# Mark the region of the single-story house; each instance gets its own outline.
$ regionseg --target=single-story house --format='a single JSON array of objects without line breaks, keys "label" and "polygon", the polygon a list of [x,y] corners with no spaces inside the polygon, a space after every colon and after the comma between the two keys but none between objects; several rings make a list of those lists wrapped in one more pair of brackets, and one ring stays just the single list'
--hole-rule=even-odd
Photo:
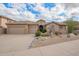
[{"label": "single-story house", "polygon": [[[41,20],[43,19],[36,21],[38,22],[26,21],[16,21],[6,17],[2,16],[0,16],[0,27],[1,25],[0,29],[1,29],[6,28],[0,33],[14,34],[25,34],[29,33],[27,34],[34,33],[38,30],[38,29],[40,26],[40,25],[44,27],[45,27],[48,32],[50,31],[54,33],[54,32],[58,32],[64,34],[62,33],[67,33],[67,28],[66,24],[62,23],[51,22],[49,23],[44,20]],[[6,29],[6,30],[5,31],[5,29]],[[0,31],[1,31],[2,30],[0,30]]]},{"label": "single-story house", "polygon": [[52,22],[48,23],[43,20],[40,20],[36,22],[28,21],[18,21],[13,23],[9,23],[5,24],[7,25],[7,33],[10,34],[22,34],[31,33],[35,33],[38,29],[40,25],[44,26],[48,32],[49,31],[56,32],[56,31],[62,33],[62,34],[67,32],[67,28],[66,24],[62,23],[58,23]]}]

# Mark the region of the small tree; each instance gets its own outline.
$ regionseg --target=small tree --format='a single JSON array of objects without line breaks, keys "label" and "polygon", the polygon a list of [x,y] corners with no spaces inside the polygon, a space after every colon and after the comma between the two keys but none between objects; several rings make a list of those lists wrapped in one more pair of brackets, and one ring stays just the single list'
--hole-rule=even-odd
[{"label": "small tree", "polygon": [[65,21],[66,25],[67,23],[68,29],[68,33],[72,33],[74,31],[76,24],[76,23],[72,18],[70,19]]},{"label": "small tree", "polygon": [[37,32],[35,34],[36,37],[40,36],[41,34],[40,30],[37,30]]}]

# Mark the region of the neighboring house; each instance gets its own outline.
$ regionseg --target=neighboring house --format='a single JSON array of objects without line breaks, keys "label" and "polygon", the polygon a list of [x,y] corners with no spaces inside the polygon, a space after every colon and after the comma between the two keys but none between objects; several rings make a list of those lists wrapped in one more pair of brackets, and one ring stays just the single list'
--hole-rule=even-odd
[{"label": "neighboring house", "polygon": [[7,17],[1,16],[0,17],[0,26],[4,27],[2,28],[7,28],[6,22],[7,23],[12,23],[16,21],[14,20],[13,20]]},{"label": "neighboring house", "polygon": [[2,28],[7,28],[7,32],[6,30],[7,34],[25,34],[30,33],[28,34],[33,33],[35,33],[38,29],[40,26],[40,25],[46,28],[47,32],[51,31],[52,33],[56,32],[63,33],[61,34],[66,33],[67,33],[67,28],[66,24],[62,23],[57,23],[53,22],[47,23],[49,22],[45,22],[45,20],[41,20],[43,19],[36,21],[38,22],[26,21],[18,21],[12,20],[6,17],[2,17],[1,15],[0,20],[0,25],[1,27],[0,28],[4,27]]},{"label": "neighboring house", "polygon": [[7,27],[6,23],[10,23],[9,22],[11,23],[16,21],[11,19],[10,18],[2,16],[0,16],[0,32],[1,34],[5,32],[5,29],[7,29]]}]

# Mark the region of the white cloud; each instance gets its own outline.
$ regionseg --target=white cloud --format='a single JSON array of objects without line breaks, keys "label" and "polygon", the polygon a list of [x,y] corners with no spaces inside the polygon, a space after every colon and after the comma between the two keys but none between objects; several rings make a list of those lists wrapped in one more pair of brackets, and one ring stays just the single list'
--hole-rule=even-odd
[{"label": "white cloud", "polygon": [[[42,4],[37,4],[37,5],[34,9],[41,12],[40,16],[41,16],[42,19],[51,19],[51,21],[56,18],[62,18],[58,16],[57,17],[58,14],[64,11],[64,6],[63,6],[60,4],[56,4],[56,7],[54,7],[50,10],[42,6]],[[63,18],[65,17],[61,17]]]},{"label": "white cloud", "polygon": [[35,5],[37,6],[35,7],[34,10],[39,11],[43,13],[44,11],[45,13],[47,9],[43,7],[41,3]]},{"label": "white cloud", "polygon": [[35,15],[33,14],[29,11],[23,11],[23,8],[25,8],[25,4],[13,4],[13,7],[12,5],[13,8],[7,8],[2,4],[0,4],[0,9],[1,15],[11,17],[9,18],[13,18],[17,20],[27,20],[34,21],[35,19]]},{"label": "white cloud", "polygon": [[[63,4],[65,3],[61,4],[56,4],[56,6],[50,9],[52,10],[50,10],[47,8],[43,7],[41,3],[35,3],[35,5],[34,3],[35,7],[30,6],[34,9],[32,10],[39,11],[41,14],[38,15],[43,19],[47,20],[50,19],[50,21],[55,20],[53,19],[58,19],[62,21],[65,20],[67,19],[65,18],[69,18],[73,16],[79,16],[79,4]],[[7,8],[2,4],[0,4],[0,15],[8,16],[9,17],[19,20],[25,20],[35,21],[39,20],[34,17],[36,17],[35,14],[34,14],[31,12],[27,10],[26,5],[21,3],[18,4],[14,3],[16,4],[12,4],[12,7],[14,8]],[[63,12],[68,16],[59,16],[58,14],[62,13]],[[29,3],[29,5],[30,5],[30,4]]]},{"label": "white cloud", "polygon": [[35,19],[35,15],[28,11],[26,11],[23,13],[27,20],[32,21],[37,21],[37,19]]}]

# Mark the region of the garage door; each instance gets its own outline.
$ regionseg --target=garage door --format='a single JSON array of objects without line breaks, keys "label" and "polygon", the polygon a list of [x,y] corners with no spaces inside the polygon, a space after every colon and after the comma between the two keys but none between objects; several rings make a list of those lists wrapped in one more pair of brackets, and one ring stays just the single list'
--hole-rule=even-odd
[{"label": "garage door", "polygon": [[29,33],[35,33],[37,29],[37,26],[33,25],[32,25],[30,26],[29,27]]},{"label": "garage door", "polygon": [[24,34],[25,33],[24,28],[8,28],[8,33],[11,34]]}]

